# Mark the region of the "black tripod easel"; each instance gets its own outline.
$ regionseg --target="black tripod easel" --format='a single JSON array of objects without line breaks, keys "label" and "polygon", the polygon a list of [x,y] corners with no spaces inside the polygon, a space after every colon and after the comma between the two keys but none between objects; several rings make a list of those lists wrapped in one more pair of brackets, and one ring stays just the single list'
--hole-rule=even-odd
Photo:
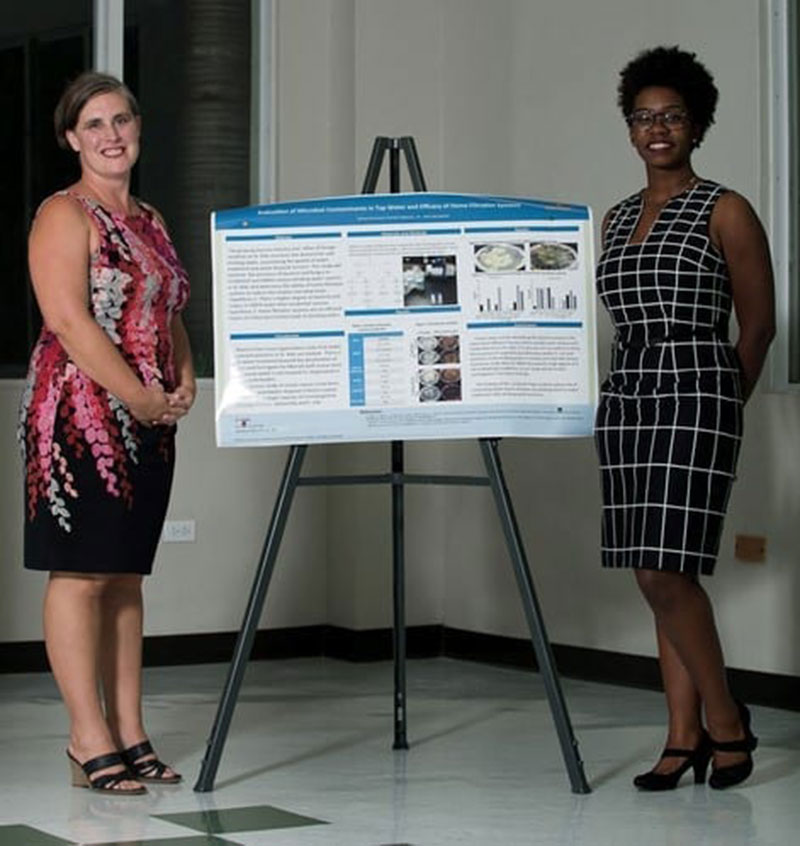
[{"label": "black tripod easel", "polygon": [[[307,445],[294,445],[290,449],[232,660],[194,790],[198,792],[212,792],[219,763],[252,647],[293,498],[297,487],[367,484],[390,485],[392,490],[393,569],[394,727],[393,750],[407,749],[404,517],[404,486],[414,484],[483,486],[491,488],[517,582],[538,665],[544,684],[572,791],[579,794],[591,793],[584,772],[527,560],[520,532],[504,477],[496,438],[480,438],[479,442],[487,476],[408,474],[404,472],[404,442],[391,441],[391,473],[381,474],[300,477]],[[389,152],[390,193],[400,193],[400,153],[404,153],[414,191],[427,191],[413,137],[405,136],[400,138],[379,137],[375,140],[361,193],[374,193],[385,156]]]}]

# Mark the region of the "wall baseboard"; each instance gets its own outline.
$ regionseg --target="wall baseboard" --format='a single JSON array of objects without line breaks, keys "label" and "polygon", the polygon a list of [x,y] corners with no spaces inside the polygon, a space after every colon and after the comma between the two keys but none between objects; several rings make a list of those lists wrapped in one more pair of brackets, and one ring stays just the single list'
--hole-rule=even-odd
[{"label": "wall baseboard", "polygon": [[[560,644],[552,644],[552,652],[560,675],[583,680],[656,690],[663,689],[657,658]],[[444,646],[441,654],[450,657],[525,668],[538,669],[532,646],[528,640],[479,633],[443,627]],[[749,703],[800,711],[800,677],[774,673],[728,668],[728,677],[731,688],[737,697]]]},{"label": "wall baseboard", "polygon": [[[261,630],[256,633],[251,660],[322,656],[355,662],[387,660],[392,657],[392,629],[356,630],[326,625]],[[474,632],[437,625],[407,627],[407,656],[412,659],[441,656],[532,670],[538,667],[529,640]],[[552,652],[561,676],[605,683],[659,690],[662,686],[656,658],[553,643]],[[144,666],[164,666],[200,663],[225,663],[231,660],[237,637],[236,631],[146,637],[144,643]],[[738,697],[750,703],[800,711],[800,677],[731,668],[728,672],[731,687]],[[42,672],[49,670],[43,641],[0,643],[0,673]]]}]

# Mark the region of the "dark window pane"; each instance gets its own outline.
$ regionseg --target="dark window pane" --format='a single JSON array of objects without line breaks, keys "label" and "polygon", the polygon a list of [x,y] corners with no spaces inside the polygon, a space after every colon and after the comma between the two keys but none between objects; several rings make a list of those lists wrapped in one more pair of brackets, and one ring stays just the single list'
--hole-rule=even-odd
[{"label": "dark window pane", "polygon": [[250,0],[126,0],[125,77],[140,101],[143,117],[143,137],[138,173],[138,190],[143,200],[153,203],[162,213],[191,279],[192,296],[185,316],[199,375],[211,375],[213,363],[212,304],[209,232],[209,215],[212,209],[248,205],[250,180]]},{"label": "dark window pane", "polygon": [[25,219],[24,210],[25,184],[23,163],[25,159],[25,111],[24,82],[25,52],[22,46],[0,50],[0,77],[3,81],[0,91],[0,112],[4,117],[0,131],[0,160],[12,163],[5,170],[0,198],[0,225],[3,236],[0,240],[0,352],[0,374],[13,372],[14,366],[24,366],[28,343],[25,316],[27,306],[25,260]]},{"label": "dark window pane", "polygon": [[800,61],[798,61],[797,50],[800,43],[800,19],[797,2],[787,4],[789,31],[787,59],[789,75],[788,93],[790,98],[788,135],[790,175],[789,197],[790,205],[788,270],[789,288],[789,346],[788,379],[790,383],[800,383],[800,289],[800,278],[797,273],[800,268],[800,155],[798,151],[798,129],[800,129]]},{"label": "dark window pane", "polygon": [[33,214],[40,202],[55,191],[66,187],[80,178],[80,167],[75,153],[61,149],[57,144],[54,133],[53,114],[59,98],[67,82],[76,76],[90,65],[90,33],[86,31],[79,34],[48,40],[33,40],[31,44],[31,71],[30,76],[31,100],[34,105],[31,114],[31,160],[32,210]]},{"label": "dark window pane", "polygon": [[4,163],[3,186],[0,196],[0,270],[3,283],[0,287],[0,376],[18,376],[24,374],[29,353],[39,329],[40,319],[28,280],[26,257],[27,231],[36,208],[44,197],[74,181],[78,174],[75,157],[57,148],[53,132],[53,108],[66,82],[90,65],[92,0],[66,3],[30,0],[25,3],[0,5],[0,113],[0,154]]}]

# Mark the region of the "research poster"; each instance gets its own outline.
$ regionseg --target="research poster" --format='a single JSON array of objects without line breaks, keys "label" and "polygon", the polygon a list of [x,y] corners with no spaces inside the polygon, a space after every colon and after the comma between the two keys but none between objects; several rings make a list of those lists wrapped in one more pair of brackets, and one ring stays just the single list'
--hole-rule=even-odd
[{"label": "research poster", "polygon": [[498,437],[572,437],[590,435],[597,395],[591,211],[585,206],[518,198],[436,193],[410,193],[326,198],[218,211],[211,216],[214,305],[216,433],[219,446],[283,445],[330,442]]}]

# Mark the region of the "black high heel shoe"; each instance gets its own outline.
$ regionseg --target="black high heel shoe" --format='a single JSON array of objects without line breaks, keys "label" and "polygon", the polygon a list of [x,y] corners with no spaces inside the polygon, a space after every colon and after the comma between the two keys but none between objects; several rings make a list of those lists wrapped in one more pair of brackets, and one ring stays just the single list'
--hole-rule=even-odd
[{"label": "black high heel shoe", "polygon": [[714,789],[725,789],[737,785],[749,777],[753,768],[753,761],[751,753],[758,746],[758,739],[752,732],[750,727],[751,717],[749,710],[745,705],[737,700],[737,704],[745,736],[742,740],[730,741],[715,741],[711,738],[711,747],[713,751],[730,752],[744,752],[748,754],[745,760],[729,766],[712,768],[712,772],[709,779],[709,786]]},{"label": "black high heel shoe", "polygon": [[661,757],[682,757],[686,759],[677,769],[668,773],[659,773],[651,771],[637,775],[632,782],[639,789],[645,791],[663,791],[675,789],[684,773],[691,768],[694,770],[694,784],[701,784],[705,782],[706,771],[711,757],[712,743],[707,733],[704,729],[697,745],[694,749],[685,749],[668,747],[663,750]]}]

